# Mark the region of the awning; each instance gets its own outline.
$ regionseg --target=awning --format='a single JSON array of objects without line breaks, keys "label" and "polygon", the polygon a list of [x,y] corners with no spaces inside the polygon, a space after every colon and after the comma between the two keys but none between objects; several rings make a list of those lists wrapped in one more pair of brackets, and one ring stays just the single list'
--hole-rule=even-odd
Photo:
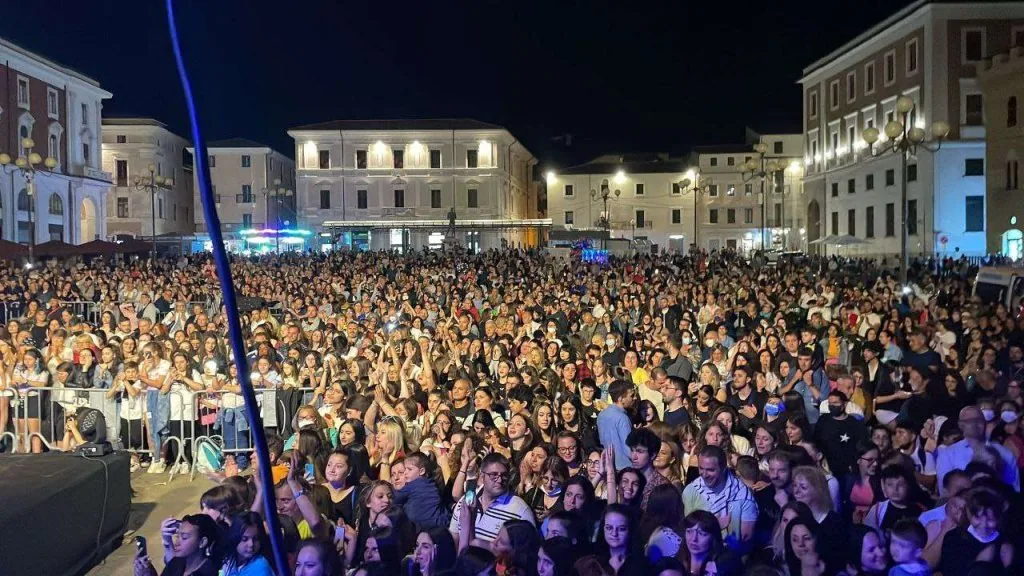
[{"label": "awning", "polygon": [[[321,225],[325,229],[345,229],[349,230],[382,229],[391,229],[395,228],[427,230],[446,230],[450,228],[450,221],[446,219],[431,220],[421,219],[393,219],[391,220],[366,220],[326,221]],[[487,229],[520,229],[549,228],[553,225],[551,219],[487,219],[475,220],[457,219],[453,225],[456,230],[465,231]]]},{"label": "awning", "polygon": [[27,257],[28,253],[28,247],[21,244],[0,239],[0,259],[7,260],[16,260],[20,258]]}]

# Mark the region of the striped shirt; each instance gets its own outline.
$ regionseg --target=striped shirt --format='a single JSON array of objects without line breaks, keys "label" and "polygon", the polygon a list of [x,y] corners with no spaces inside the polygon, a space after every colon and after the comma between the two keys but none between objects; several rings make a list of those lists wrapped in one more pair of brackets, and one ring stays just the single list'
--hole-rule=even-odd
[{"label": "striped shirt", "polygon": [[[532,509],[519,497],[509,492],[498,497],[488,508],[476,514],[474,525],[475,531],[474,538],[489,542],[494,540],[502,527],[509,520],[524,520],[535,525],[535,520]],[[458,534],[461,528],[459,520],[461,507],[465,505],[465,499],[460,499],[453,512],[449,528],[451,532]]]}]

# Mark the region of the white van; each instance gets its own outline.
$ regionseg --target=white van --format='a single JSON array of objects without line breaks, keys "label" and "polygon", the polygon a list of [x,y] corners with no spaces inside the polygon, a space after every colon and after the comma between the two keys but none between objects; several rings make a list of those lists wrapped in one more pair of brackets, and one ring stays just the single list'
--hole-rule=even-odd
[{"label": "white van", "polygon": [[1024,298],[1024,268],[1018,268],[998,266],[982,267],[978,272],[974,286],[973,294],[981,299],[985,304],[1003,303],[1011,313],[1011,314],[1020,307]]}]

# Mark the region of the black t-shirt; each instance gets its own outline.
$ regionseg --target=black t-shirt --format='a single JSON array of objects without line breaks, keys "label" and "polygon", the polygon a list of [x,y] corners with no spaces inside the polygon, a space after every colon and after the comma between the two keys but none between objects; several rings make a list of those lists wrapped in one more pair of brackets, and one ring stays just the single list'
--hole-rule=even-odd
[{"label": "black t-shirt", "polygon": [[730,391],[728,398],[726,403],[734,408],[738,411],[745,406],[754,406],[758,411],[752,419],[740,413],[740,422],[736,423],[741,430],[752,430],[755,422],[763,413],[763,409],[767,399],[766,395],[752,388],[746,399],[741,399],[736,392]]},{"label": "black t-shirt", "polygon": [[857,444],[866,438],[864,423],[851,416],[839,420],[829,415],[822,415],[815,427],[814,437],[834,475],[842,475],[851,472],[857,460]]},{"label": "black t-shirt", "polygon": [[937,374],[942,363],[941,358],[938,353],[932,350],[925,350],[919,353],[911,350],[905,350],[903,358],[903,365],[917,368],[922,374],[929,375]]},{"label": "black t-shirt", "polygon": [[451,414],[455,417],[461,427],[465,420],[473,411],[473,402],[468,402],[462,407],[453,407],[451,410]]},{"label": "black t-shirt", "polygon": [[[185,559],[177,557],[174,557],[165,567],[160,576],[184,576],[186,567]],[[207,559],[199,568],[190,574],[194,576],[218,576],[219,568],[212,560]]]},{"label": "black t-shirt", "polygon": [[678,410],[672,411],[665,410],[663,421],[674,429],[678,428],[680,425],[684,425],[690,422],[690,418],[689,414],[684,408],[680,407]]}]

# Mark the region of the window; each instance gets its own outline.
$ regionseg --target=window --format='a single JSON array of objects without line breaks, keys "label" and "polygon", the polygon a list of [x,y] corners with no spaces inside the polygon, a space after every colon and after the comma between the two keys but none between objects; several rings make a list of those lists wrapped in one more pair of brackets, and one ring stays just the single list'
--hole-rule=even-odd
[{"label": "window", "polygon": [[269,170],[273,170],[273,158],[271,157],[267,157],[266,162],[267,160],[267,169]]},{"label": "window", "polygon": [[642,228],[646,227],[645,210],[635,210],[635,227]]},{"label": "window", "polygon": [[241,155],[241,167],[243,168],[247,168],[251,167],[251,156],[249,155]]},{"label": "window", "polygon": [[784,154],[784,143],[781,141],[777,141],[773,143],[773,154]]},{"label": "window", "polygon": [[1012,29],[1012,43],[1012,47],[1024,46],[1024,27],[1016,27]]},{"label": "window", "polygon": [[564,185],[564,196],[567,197],[573,197],[574,195],[574,185],[569,184],[565,184],[567,185]]},{"label": "window", "polygon": [[727,186],[727,196],[731,196],[729,197],[735,196],[735,186],[731,184]]},{"label": "window", "polygon": [[467,204],[468,208],[478,208],[478,189],[471,188],[467,190]]},{"label": "window", "polygon": [[47,87],[47,109],[48,117],[52,119],[59,119],[59,104],[58,93],[55,89]]},{"label": "window", "polygon": [[242,221],[241,226],[244,228],[252,228],[252,222],[253,214],[242,214]]},{"label": "window", "polygon": [[671,213],[671,224],[681,224],[681,209],[673,209]]},{"label": "window", "polygon": [[713,224],[717,224],[719,219],[718,216],[718,210],[716,209],[710,209],[709,212],[709,223]]},{"label": "window", "polygon": [[399,208],[404,208],[405,204],[404,189],[395,189],[394,192],[394,207]]},{"label": "window", "polygon": [[254,199],[252,191],[252,186],[249,184],[243,184],[241,188],[241,192],[236,200],[239,203],[254,203]]},{"label": "window", "polygon": [[116,186],[124,187],[128,186],[128,165],[127,160],[118,159],[115,161],[116,175]]},{"label": "window", "polygon": [[716,167],[718,164],[718,160],[716,157],[712,157],[711,159],[710,157],[710,166],[712,167]]},{"label": "window", "polygon": [[574,211],[564,211],[564,223],[567,225],[574,225]]},{"label": "window", "polygon": [[320,209],[330,209],[331,200],[330,191],[329,189],[321,189],[320,192]]},{"label": "window", "polygon": [[917,199],[907,200],[907,211],[906,218],[907,234],[911,236],[917,235],[918,231],[917,212]]},{"label": "window", "polygon": [[979,195],[975,196],[965,196],[965,232],[980,232],[984,231],[984,196]]},{"label": "window", "polygon": [[708,187],[708,195],[711,197],[717,197],[719,194],[718,184],[710,184]]},{"label": "window", "polygon": [[208,167],[212,168],[216,167],[216,159],[215,155],[209,155]]},{"label": "window", "polygon": [[404,150],[396,150],[398,149],[392,151],[393,155],[393,168],[398,169],[404,169]]},{"label": "window", "polygon": [[63,224],[48,224],[48,229],[49,241],[63,241]]},{"label": "window", "polygon": [[1015,96],[1011,96],[1007,102],[1007,127],[1013,127],[1017,125],[1017,100]]},{"label": "window", "polygon": [[887,86],[891,84],[895,81],[895,51],[890,51],[884,55],[884,84]]},{"label": "window", "polygon": [[984,59],[985,43],[984,30],[978,29],[964,29],[962,39],[962,59],[964,63],[980,61]]},{"label": "window", "polygon": [[124,144],[127,143],[127,139],[126,135],[116,135],[116,143],[120,144]]},{"label": "window", "polygon": [[875,238],[874,227],[874,207],[869,205],[866,209],[865,227],[865,238]]},{"label": "window", "polygon": [[817,92],[811,92],[809,95],[809,101],[808,105],[809,113],[810,118],[816,118],[818,113],[818,98]]},{"label": "window", "polygon": [[736,224],[736,210],[731,208],[727,210],[727,224]]},{"label": "window", "polygon": [[839,193],[839,183],[837,182],[832,182],[831,185],[831,196],[834,197],[838,197]]},{"label": "window", "polygon": [[753,192],[753,186],[751,183],[748,183],[744,184],[744,195],[747,196],[751,196]]},{"label": "window", "polygon": [[906,176],[907,178],[907,182],[913,182],[917,181],[918,176],[917,165],[915,164],[909,164],[907,167],[907,172]]},{"label": "window", "polygon": [[19,76],[17,82],[17,102],[18,106],[26,109],[30,108],[29,80],[27,78]]},{"label": "window", "polygon": [[964,176],[984,176],[984,159],[980,158],[969,158],[965,160],[965,169]]},{"label": "window", "polygon": [[478,168],[478,150],[467,150],[467,168]]},{"label": "window", "polygon": [[1018,160],[1012,160],[1007,162],[1006,173],[1006,190],[1014,190],[1018,189]]},{"label": "window", "polygon": [[117,198],[117,205],[116,209],[118,218],[129,218],[129,198]]},{"label": "window", "polygon": [[839,80],[835,80],[830,83],[829,90],[829,108],[834,109],[838,108],[839,104]]},{"label": "window", "polygon": [[965,123],[968,125],[977,126],[983,124],[983,99],[980,93],[974,94],[965,94]]},{"label": "window", "polygon": [[81,115],[82,123],[81,121],[82,126],[88,126],[88,105],[85,103],[81,103]]},{"label": "window", "polygon": [[893,186],[895,183],[895,169],[888,169],[885,173],[885,186]]},{"label": "window", "polygon": [[848,211],[847,234],[854,236],[856,235],[856,209],[849,209]]},{"label": "window", "polygon": [[367,169],[367,150],[356,150],[356,169]]},{"label": "window", "polygon": [[682,190],[680,184],[676,182],[673,182],[671,186],[671,194],[674,195],[680,195]]},{"label": "window", "polygon": [[831,232],[834,236],[839,234],[839,212],[831,212]]},{"label": "window", "polygon": [[357,190],[357,209],[367,209],[368,205],[367,190]]},{"label": "window", "polygon": [[855,150],[856,136],[856,127],[851,123],[847,128],[847,152],[853,154]]},{"label": "window", "polygon": [[82,143],[82,157],[84,163],[89,164],[90,162],[91,154],[90,145],[87,143]]},{"label": "window", "polygon": [[906,73],[908,76],[914,74],[918,71],[918,42],[915,38],[907,42],[905,59],[906,65]]},{"label": "window", "polygon": [[874,189],[874,174],[867,174],[865,177],[865,190],[869,191]]},{"label": "window", "polygon": [[164,219],[164,209],[163,198],[159,198],[157,199],[158,203],[158,218],[163,219]]},{"label": "window", "polygon": [[727,166],[734,166],[735,164],[735,158],[733,157],[727,157]]},{"label": "window", "polygon": [[895,234],[895,203],[886,203],[886,216],[885,233],[886,237],[893,237]]},{"label": "window", "polygon": [[847,189],[848,194],[854,194],[856,191],[856,180],[853,178],[849,179],[848,178]]},{"label": "window", "polygon": [[644,189],[644,184],[642,183],[636,183],[635,186],[635,195],[638,196],[644,195],[645,190]]},{"label": "window", "polygon": [[441,150],[430,150],[430,169],[441,169]]},{"label": "window", "polygon": [[441,189],[431,189],[430,192],[431,203],[430,206],[433,209],[437,209],[441,208]]},{"label": "window", "polygon": [[48,203],[48,211],[50,215],[63,215],[63,204],[62,200],[59,195],[54,193],[50,195]]},{"label": "window", "polygon": [[782,220],[782,208],[783,208],[782,204],[774,204],[773,207],[773,217],[775,225],[780,227],[783,225]]},{"label": "window", "polygon": [[749,224],[753,224],[753,208],[744,208],[744,223]]},{"label": "window", "polygon": [[22,188],[18,195],[17,202],[17,210],[27,212],[32,210],[32,203],[26,188]]},{"label": "window", "polygon": [[846,100],[848,103],[854,101],[856,97],[856,77],[855,72],[852,71],[847,74],[846,81]]},{"label": "window", "polygon": [[875,66],[874,62],[870,62],[865,65],[864,72],[864,81],[865,95],[873,94],[875,87]]}]

